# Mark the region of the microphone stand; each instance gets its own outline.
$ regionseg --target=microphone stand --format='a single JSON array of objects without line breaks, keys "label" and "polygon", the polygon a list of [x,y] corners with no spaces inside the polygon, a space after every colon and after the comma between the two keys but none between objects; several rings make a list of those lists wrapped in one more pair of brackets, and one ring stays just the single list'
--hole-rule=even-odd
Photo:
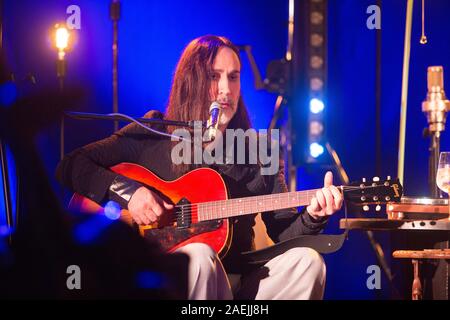
[{"label": "microphone stand", "polygon": [[[4,198],[5,205],[6,223],[9,228],[13,227],[13,217],[11,197],[8,170],[6,150],[6,146],[0,138],[0,155],[1,165],[2,179]],[[9,236],[9,240],[11,243],[11,236]]]},{"label": "microphone stand", "polygon": [[440,140],[441,132],[445,131],[446,116],[448,111],[450,111],[450,102],[446,97],[444,89],[444,84],[443,67],[439,66],[432,66],[428,68],[427,79],[428,92],[425,100],[422,104],[422,110],[427,116],[428,127],[424,131],[424,135],[430,137],[429,158],[429,175],[428,179],[430,191],[433,198],[441,198],[441,193],[436,184],[436,177],[440,151]]},{"label": "microphone stand", "polygon": [[[440,153],[440,139],[441,133],[445,131],[445,127],[447,114],[450,110],[450,102],[446,97],[444,89],[444,71],[442,66],[429,66],[427,72],[427,88],[428,90],[426,98],[422,104],[422,110],[427,116],[428,127],[424,131],[424,135],[430,137],[429,156],[429,175],[428,179],[430,191],[433,198],[438,198],[442,197],[442,193],[438,188],[436,184],[438,164]],[[425,277],[424,286],[432,286],[432,299],[448,299],[449,295],[448,282],[444,285],[442,279],[449,279],[449,268],[448,263],[439,260],[435,267],[436,271]],[[443,238],[438,234],[429,237],[433,244],[433,249],[448,249],[450,244],[448,234]]]},{"label": "microphone stand", "polygon": [[[66,75],[67,65],[65,58],[58,58],[56,63],[57,69],[57,75],[60,94],[64,92],[64,80]],[[65,130],[64,116],[61,116],[60,127],[60,160],[62,160],[64,156],[65,150],[64,132]]]},{"label": "microphone stand", "polygon": [[432,198],[442,198],[442,193],[438,188],[436,184],[436,177],[440,151],[440,132],[436,131],[431,131],[429,127],[424,129],[424,137],[430,139],[429,149],[428,164],[428,182],[430,193]]},{"label": "microphone stand", "polygon": [[[118,97],[118,22],[120,18],[120,4],[119,0],[112,0],[110,7],[110,16],[113,22],[113,42],[112,46],[113,60],[112,72],[113,80],[112,78],[113,94],[113,112],[116,113],[118,112],[118,102],[119,104]],[[118,123],[116,120],[114,123],[114,131],[118,131]]]},{"label": "microphone stand", "polygon": [[[114,115],[94,113],[76,112],[70,111],[66,111],[64,114],[72,118],[84,120],[106,120],[118,122],[119,121],[129,122],[133,122],[132,120],[126,117],[119,115]],[[175,126],[184,127],[195,128],[194,121],[185,122],[181,121],[164,120],[159,118],[136,118],[135,120],[139,122],[151,124],[155,124],[167,126]],[[202,121],[202,127],[206,129],[206,123]]]},{"label": "microphone stand", "polygon": [[[4,197],[5,207],[6,222],[8,227],[11,228],[14,226],[14,218],[12,208],[12,202],[11,191],[9,181],[8,160],[7,162],[6,145],[1,138],[0,141],[0,159],[2,179],[3,193]],[[0,53],[3,49],[3,0],[0,0]],[[10,232],[8,239],[10,244],[12,243],[12,236]],[[19,195],[17,193],[17,198]]]}]

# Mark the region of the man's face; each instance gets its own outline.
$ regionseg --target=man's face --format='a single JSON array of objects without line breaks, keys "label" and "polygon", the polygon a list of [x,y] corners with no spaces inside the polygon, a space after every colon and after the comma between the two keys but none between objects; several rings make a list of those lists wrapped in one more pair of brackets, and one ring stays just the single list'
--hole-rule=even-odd
[{"label": "man's face", "polygon": [[238,58],[234,51],[226,46],[219,49],[214,61],[211,79],[211,92],[212,99],[220,103],[222,108],[221,116],[219,120],[219,126],[226,127],[236,112],[239,98],[240,96],[240,63]]}]

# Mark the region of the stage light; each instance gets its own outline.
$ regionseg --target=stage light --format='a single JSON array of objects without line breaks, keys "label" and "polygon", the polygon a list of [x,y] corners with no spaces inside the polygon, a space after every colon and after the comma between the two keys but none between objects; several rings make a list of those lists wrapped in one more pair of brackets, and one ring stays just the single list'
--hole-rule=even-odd
[{"label": "stage light", "polygon": [[323,111],[325,106],[324,105],[323,101],[319,100],[321,99],[314,98],[310,100],[310,110],[313,114],[317,114]]},{"label": "stage light", "polygon": [[121,214],[121,209],[118,203],[113,201],[108,201],[105,206],[104,209],[104,213],[106,217],[112,220],[116,220],[120,218]]},{"label": "stage light", "polygon": [[60,50],[64,50],[68,47],[69,35],[67,28],[63,27],[58,27],[56,31],[56,47]]},{"label": "stage light", "polygon": [[320,69],[323,65],[323,59],[321,57],[317,56],[312,56],[310,60],[310,64],[312,69]]},{"label": "stage light", "polygon": [[327,122],[328,110],[334,106],[328,104],[330,102],[327,91],[327,62],[328,40],[327,38],[328,22],[327,14],[328,0],[303,0],[298,2],[298,26],[296,29],[296,42],[302,43],[296,47],[294,61],[299,64],[296,69],[299,79],[297,79],[298,86],[296,88],[298,92],[299,106],[302,110],[304,117],[299,121],[297,139],[299,146],[296,150],[299,161],[299,165],[304,165],[325,164],[328,160],[326,155],[320,156],[326,153],[325,144],[328,140],[326,136],[327,132]]},{"label": "stage light", "polygon": [[324,153],[324,147],[318,143],[314,142],[315,143],[310,144],[310,153],[311,157],[316,158],[317,158]]},{"label": "stage light", "polygon": [[320,122],[315,120],[310,122],[310,127],[309,134],[312,136],[320,136],[323,132],[323,124]]},{"label": "stage light", "polygon": [[319,78],[315,77],[317,78],[314,78],[310,79],[310,89],[313,91],[321,91],[323,88],[323,81]]},{"label": "stage light", "polygon": [[55,34],[54,38],[55,46],[58,50],[58,58],[63,61],[65,54],[69,47],[70,33],[69,31],[64,25],[60,24],[55,24]]},{"label": "stage light", "polygon": [[324,19],[324,15],[320,12],[312,12],[311,15],[311,23],[314,25],[318,25],[322,24]]},{"label": "stage light", "polygon": [[314,47],[319,47],[323,44],[324,40],[322,36],[319,34],[312,34],[311,37],[310,42],[311,40],[311,45]]}]

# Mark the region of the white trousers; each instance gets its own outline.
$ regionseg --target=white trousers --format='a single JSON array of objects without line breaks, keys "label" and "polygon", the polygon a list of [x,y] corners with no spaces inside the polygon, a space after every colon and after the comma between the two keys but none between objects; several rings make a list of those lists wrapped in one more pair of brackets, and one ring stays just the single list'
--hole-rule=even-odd
[{"label": "white trousers", "polygon": [[325,287],[326,273],[326,268],[322,256],[311,248],[293,248],[267,262],[266,264],[243,277],[240,287],[236,289],[236,292],[232,292],[228,278],[220,260],[214,250],[204,243],[193,243],[176,250],[188,255],[190,259],[188,274],[188,299],[195,300],[230,300],[234,298],[246,300],[293,300],[322,299]]}]

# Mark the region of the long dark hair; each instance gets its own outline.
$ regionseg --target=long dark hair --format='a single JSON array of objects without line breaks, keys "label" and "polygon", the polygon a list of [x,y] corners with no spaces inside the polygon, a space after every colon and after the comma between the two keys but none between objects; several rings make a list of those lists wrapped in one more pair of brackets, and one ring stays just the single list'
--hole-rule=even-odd
[{"label": "long dark hair", "polygon": [[[238,48],[228,39],[221,36],[209,35],[205,35],[191,41],[184,50],[178,63],[174,75],[168,105],[166,111],[165,118],[169,120],[184,121],[198,120],[207,121],[209,114],[209,107],[212,101],[210,96],[211,78],[214,60],[220,48],[227,47],[234,51],[241,62]],[[247,109],[241,94],[238,101],[237,111],[226,128],[232,129],[241,129],[245,130],[250,129],[251,125]],[[192,169],[193,165],[182,165],[173,165],[174,170],[178,173],[184,173]],[[177,128],[169,126],[168,131],[171,132]]]}]

